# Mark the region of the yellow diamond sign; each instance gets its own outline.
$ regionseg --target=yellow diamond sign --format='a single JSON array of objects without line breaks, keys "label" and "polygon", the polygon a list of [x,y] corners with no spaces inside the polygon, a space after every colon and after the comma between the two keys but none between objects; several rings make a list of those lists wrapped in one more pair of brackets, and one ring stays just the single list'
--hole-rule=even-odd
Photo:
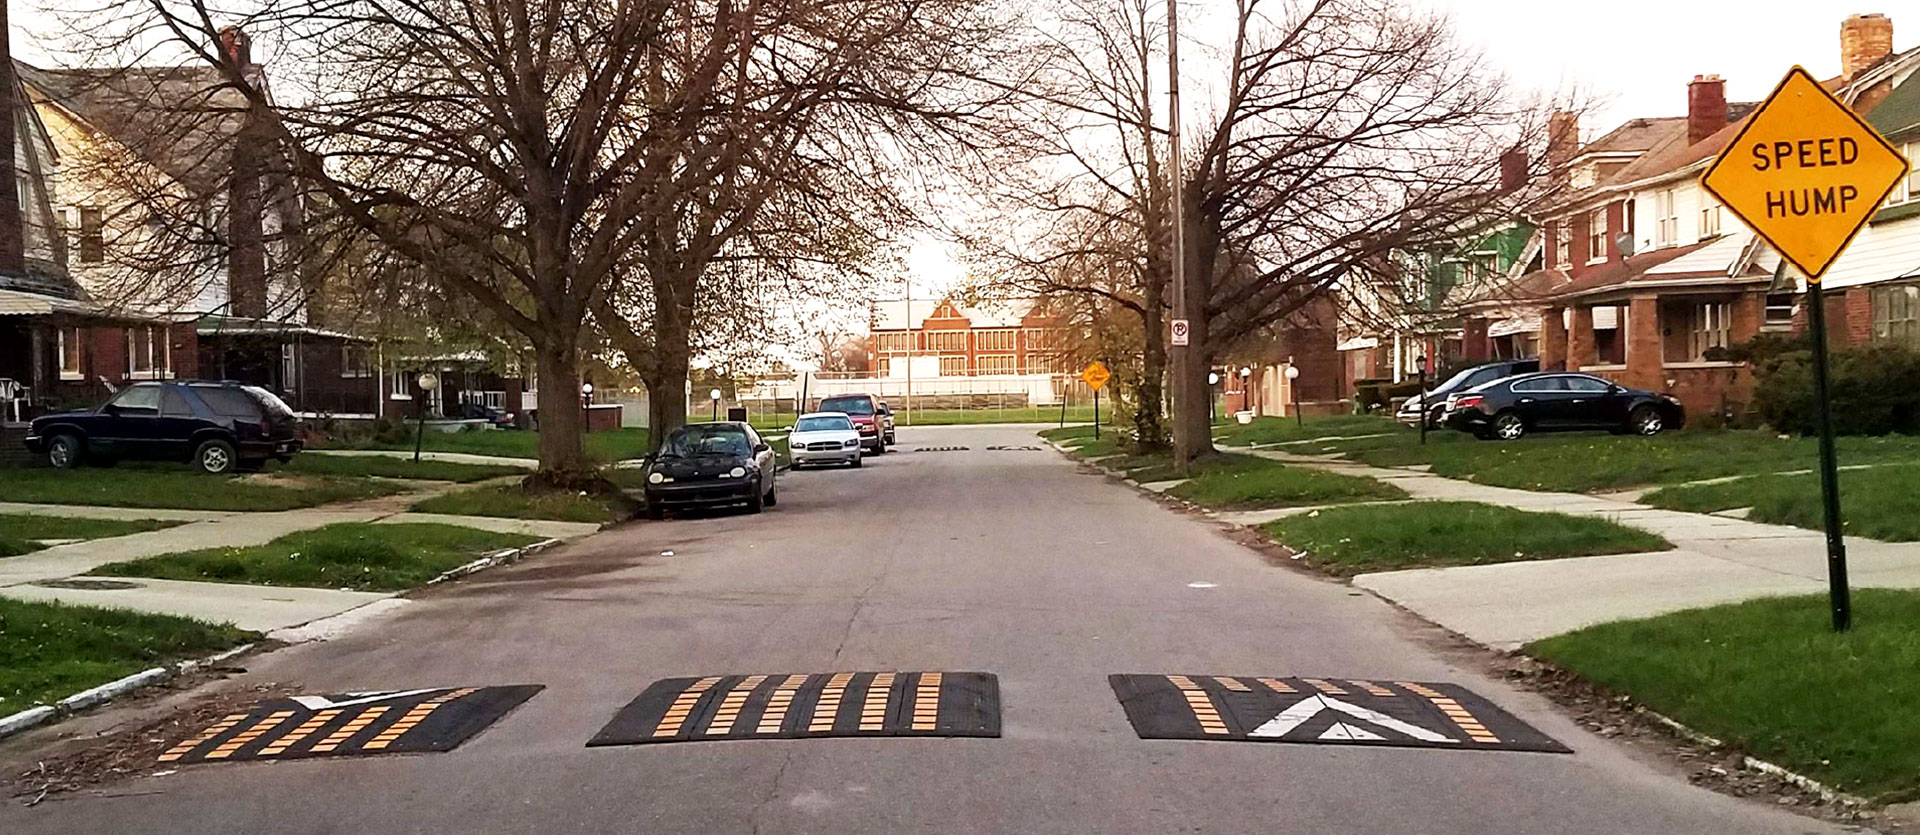
[{"label": "yellow diamond sign", "polygon": [[1792,69],[1703,176],[1702,185],[1811,280],[1817,282],[1907,172],[1909,164],[1868,125],[1799,66]]},{"label": "yellow diamond sign", "polygon": [[1111,377],[1111,373],[1105,365],[1098,361],[1094,361],[1084,368],[1079,376],[1094,392],[1100,390]]}]

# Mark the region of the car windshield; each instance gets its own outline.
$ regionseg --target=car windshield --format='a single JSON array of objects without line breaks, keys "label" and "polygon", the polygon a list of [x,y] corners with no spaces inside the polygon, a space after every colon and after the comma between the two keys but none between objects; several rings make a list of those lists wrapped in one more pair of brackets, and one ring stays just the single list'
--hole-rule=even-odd
[{"label": "car windshield", "polygon": [[872,399],[865,397],[843,397],[841,398],[828,398],[821,403],[821,411],[836,411],[848,414],[867,415],[874,415],[874,405]]},{"label": "car windshield", "polygon": [[727,425],[696,425],[681,428],[670,435],[660,452],[661,457],[688,457],[712,455],[724,455],[745,456],[751,454],[751,446],[745,431],[738,427]]},{"label": "car windshield", "polygon": [[850,430],[852,426],[850,420],[844,417],[836,416],[803,417],[796,423],[796,431],[803,432],[844,430]]}]

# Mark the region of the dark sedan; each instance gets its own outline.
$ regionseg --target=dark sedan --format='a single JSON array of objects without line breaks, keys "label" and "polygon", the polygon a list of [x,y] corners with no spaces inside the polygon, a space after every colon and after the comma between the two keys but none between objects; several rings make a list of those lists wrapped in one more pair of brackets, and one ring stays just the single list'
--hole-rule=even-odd
[{"label": "dark sedan", "polygon": [[44,415],[32,421],[25,443],[30,451],[44,455],[51,467],[70,468],[87,463],[104,466],[119,460],[187,461],[206,473],[258,470],[269,457],[287,461],[302,448],[296,416],[279,397],[259,387],[232,382],[185,381],[181,382],[143,382],[126,387],[99,408]]},{"label": "dark sedan", "polygon": [[748,424],[737,422],[715,422],[686,425],[674,431],[666,440],[647,470],[645,493],[649,518],[661,519],[668,509],[743,504],[751,514],[776,504],[776,460],[771,449]]},{"label": "dark sedan", "polygon": [[1547,372],[1517,376],[1493,382],[1450,396],[1447,406],[1447,425],[1486,439],[1516,440],[1531,432],[1591,430],[1599,429],[1650,436],[1683,425],[1685,413],[1680,401],[1668,395],[1628,388],[1588,374]]},{"label": "dark sedan", "polygon": [[1537,357],[1489,362],[1461,370],[1427,392],[1409,397],[1401,406],[1396,414],[1396,419],[1403,424],[1417,427],[1422,411],[1426,414],[1429,428],[1438,428],[1444,420],[1446,399],[1454,393],[1468,390],[1492,381],[1516,375],[1540,371]]}]

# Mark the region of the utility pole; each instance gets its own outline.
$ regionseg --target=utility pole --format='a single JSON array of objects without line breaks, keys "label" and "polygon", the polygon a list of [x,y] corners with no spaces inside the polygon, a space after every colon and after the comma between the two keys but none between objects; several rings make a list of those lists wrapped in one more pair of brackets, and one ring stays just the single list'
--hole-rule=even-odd
[{"label": "utility pole", "polygon": [[[1167,0],[1167,47],[1169,63],[1169,169],[1171,210],[1171,266],[1172,320],[1188,319],[1184,241],[1184,188],[1179,81],[1177,0]],[[1194,443],[1183,417],[1183,408],[1189,403],[1192,384],[1189,366],[1190,348],[1182,343],[1168,346],[1172,379],[1174,462],[1176,475],[1187,476]]]}]

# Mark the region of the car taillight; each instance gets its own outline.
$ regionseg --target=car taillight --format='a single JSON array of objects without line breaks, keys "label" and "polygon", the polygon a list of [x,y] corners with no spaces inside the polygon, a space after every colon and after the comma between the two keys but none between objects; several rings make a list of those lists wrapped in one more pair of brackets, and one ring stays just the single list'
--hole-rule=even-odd
[{"label": "car taillight", "polygon": [[1482,403],[1484,398],[1481,396],[1463,396],[1452,402],[1451,409],[1458,409],[1473,408],[1477,407]]}]

